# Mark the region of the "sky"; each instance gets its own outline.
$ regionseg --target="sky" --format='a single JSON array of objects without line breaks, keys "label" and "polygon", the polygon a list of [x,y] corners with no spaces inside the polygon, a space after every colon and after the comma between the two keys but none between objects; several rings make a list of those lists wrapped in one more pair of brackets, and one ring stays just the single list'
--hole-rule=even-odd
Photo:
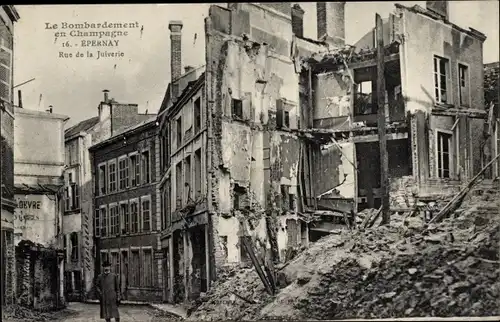
[{"label": "sky", "polygon": [[[103,96],[102,89],[110,90],[109,96],[122,103],[138,103],[140,113],[157,113],[170,80],[170,33],[167,26],[170,20],[183,21],[182,38],[183,66],[203,66],[205,57],[204,19],[208,14],[209,4],[190,4],[74,5],[15,5],[21,19],[15,24],[14,41],[14,86],[35,78],[35,80],[15,88],[14,98],[17,106],[17,89],[22,91],[23,108],[45,110],[52,104],[54,113],[70,116],[67,127],[97,115],[97,107]],[[484,44],[484,63],[499,61],[499,1],[449,1],[450,21],[464,28],[472,27],[484,33],[488,37]],[[78,51],[86,55],[87,48],[83,48],[80,37],[56,37],[56,32],[69,31],[61,29],[63,23],[101,23],[106,22],[138,23],[140,28],[128,29],[128,35],[113,39],[119,41],[118,46],[98,49],[123,52],[124,57],[96,59],[96,47],[91,47],[95,57],[75,57]],[[376,12],[385,18],[394,11],[395,2],[347,2],[345,9],[346,31],[346,43],[353,44],[374,27]],[[299,3],[305,11],[304,20],[304,37],[316,39],[316,11],[314,2]],[[403,1],[406,6],[420,5],[425,8],[425,1]],[[59,57],[60,52],[73,53],[73,58]],[[71,47],[64,47],[69,39]],[[59,29],[50,29],[56,23]]]}]

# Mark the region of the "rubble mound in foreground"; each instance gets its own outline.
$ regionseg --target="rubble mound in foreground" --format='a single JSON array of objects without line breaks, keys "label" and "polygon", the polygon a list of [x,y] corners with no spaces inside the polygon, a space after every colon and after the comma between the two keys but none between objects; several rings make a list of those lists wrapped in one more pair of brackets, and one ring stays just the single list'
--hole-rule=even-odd
[{"label": "rubble mound in foreground", "polygon": [[[244,270],[233,272],[233,276],[223,278],[200,300],[200,304],[188,320],[320,319],[413,317],[422,316],[485,316],[500,315],[498,303],[500,290],[499,243],[500,235],[498,195],[468,198],[452,216],[441,223],[430,225],[426,228],[420,218],[414,217],[406,218],[396,215],[392,216],[390,225],[355,232],[343,231],[339,234],[327,236],[311,246],[280,271],[278,278],[287,285],[274,296],[268,295],[254,270]],[[241,300],[235,293],[249,301]]]}]

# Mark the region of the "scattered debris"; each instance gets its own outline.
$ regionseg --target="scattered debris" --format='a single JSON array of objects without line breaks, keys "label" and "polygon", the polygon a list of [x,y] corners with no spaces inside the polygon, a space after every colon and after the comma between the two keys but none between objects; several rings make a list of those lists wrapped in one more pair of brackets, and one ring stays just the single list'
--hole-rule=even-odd
[{"label": "scattered debris", "polygon": [[[380,226],[373,216],[380,212],[376,210],[365,211],[360,217],[367,224],[373,222],[373,228],[344,230],[339,234],[332,234],[321,239],[299,254],[290,262],[279,268],[277,278],[279,287],[275,296],[268,294],[254,269],[233,271],[233,276],[220,279],[205,296],[202,303],[193,311],[187,320],[319,319],[385,318],[396,317],[441,316],[491,316],[500,314],[498,303],[500,292],[499,242],[500,238],[499,191],[495,191],[478,196],[467,196],[460,207],[440,222],[426,225],[423,214],[409,216],[403,212],[393,214],[389,225]],[[235,293],[248,300],[237,299],[231,302],[228,296]]]}]

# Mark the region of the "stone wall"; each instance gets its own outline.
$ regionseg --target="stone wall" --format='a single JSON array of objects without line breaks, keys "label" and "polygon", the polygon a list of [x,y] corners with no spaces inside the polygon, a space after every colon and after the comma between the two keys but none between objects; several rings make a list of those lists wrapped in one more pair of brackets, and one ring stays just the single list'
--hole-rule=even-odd
[{"label": "stone wall", "polygon": [[43,311],[54,310],[65,306],[64,298],[59,292],[59,264],[61,259],[56,250],[42,247],[31,242],[22,240],[16,248],[16,259],[17,283],[16,297],[18,304]]}]

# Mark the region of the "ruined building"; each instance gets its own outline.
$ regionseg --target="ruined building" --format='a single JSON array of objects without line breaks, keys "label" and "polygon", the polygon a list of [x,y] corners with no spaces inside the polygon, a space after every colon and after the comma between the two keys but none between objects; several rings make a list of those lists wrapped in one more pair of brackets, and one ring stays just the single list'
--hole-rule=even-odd
[{"label": "ruined building", "polygon": [[[377,77],[376,42],[376,30],[361,39],[355,46],[345,46],[308,56],[297,50],[301,68],[301,110],[305,111],[303,127],[299,131],[308,142],[304,162],[305,199],[309,209],[321,210],[330,215],[339,210],[361,211],[366,208],[378,208],[381,204],[381,170],[377,112],[381,107],[385,110],[385,129],[381,131],[387,139],[389,202],[391,209],[403,209],[413,207],[416,199],[432,201],[437,194],[453,192],[470,179],[485,165],[484,153],[485,141],[482,134],[486,117],[483,90],[482,48],[486,36],[474,29],[464,29],[450,22],[446,1],[438,5],[430,1],[426,9],[416,6],[409,8],[398,4],[394,14],[383,21],[384,69],[383,77]],[[382,80],[385,85],[383,99],[378,100],[377,80]],[[325,215],[323,222],[318,225],[328,230],[332,225]]]},{"label": "ruined building", "polygon": [[0,64],[2,70],[0,82],[0,111],[1,133],[1,158],[0,162],[1,168],[0,178],[1,190],[1,273],[1,288],[0,292],[2,301],[2,305],[12,303],[15,297],[14,233],[14,210],[16,206],[14,199],[14,159],[13,155],[14,143],[14,106],[13,89],[14,61],[13,56],[14,46],[14,23],[21,18],[13,5],[5,5],[0,7],[0,47],[2,54],[2,58]]},{"label": "ruined building", "polygon": [[[377,76],[376,31],[370,32],[353,46],[345,44],[344,2],[317,3],[317,41],[303,36],[303,9],[289,3],[242,3],[211,7],[205,22],[206,46],[206,65],[196,72],[182,74],[181,53],[182,22],[170,23],[172,46],[172,78],[158,117],[161,145],[162,247],[164,251],[164,301],[181,302],[194,298],[208,289],[219,272],[229,265],[248,265],[250,258],[245,246],[250,242],[258,259],[275,262],[286,260],[293,251],[348,223],[349,217],[366,208],[378,208],[381,203],[381,173],[379,131],[387,138],[389,203],[393,210],[413,207],[416,198],[431,200],[441,192],[453,192],[480,170],[487,161],[483,152],[486,142],[482,134],[486,117],[483,95],[482,45],[486,36],[475,30],[458,27],[449,21],[447,4],[429,2],[428,8],[396,6],[395,13],[382,21],[383,31],[379,36],[384,44],[384,72]],[[383,100],[378,100],[377,78],[384,80]],[[385,110],[385,126],[379,128],[378,108]]]},{"label": "ruined building", "polygon": [[88,149],[92,146],[109,138],[121,132],[128,127],[135,125],[153,116],[138,113],[138,105],[120,103],[109,96],[109,91],[104,89],[102,101],[97,105],[97,116],[82,121],[66,129],[64,136],[65,144],[64,197],[64,212],[62,228],[64,237],[65,259],[65,295],[68,300],[77,301],[92,297],[93,283],[95,268],[94,221],[93,200],[94,193],[92,185],[92,166]]},{"label": "ruined building", "polygon": [[[484,65],[484,80],[485,102],[485,106],[488,112],[488,120],[485,133],[490,142],[491,150],[489,151],[490,158],[496,156],[500,151],[500,106],[499,102],[500,96],[500,89],[499,85],[500,77],[500,62],[495,62]],[[493,177],[496,178],[500,176],[500,160],[496,161],[492,168]]]}]

